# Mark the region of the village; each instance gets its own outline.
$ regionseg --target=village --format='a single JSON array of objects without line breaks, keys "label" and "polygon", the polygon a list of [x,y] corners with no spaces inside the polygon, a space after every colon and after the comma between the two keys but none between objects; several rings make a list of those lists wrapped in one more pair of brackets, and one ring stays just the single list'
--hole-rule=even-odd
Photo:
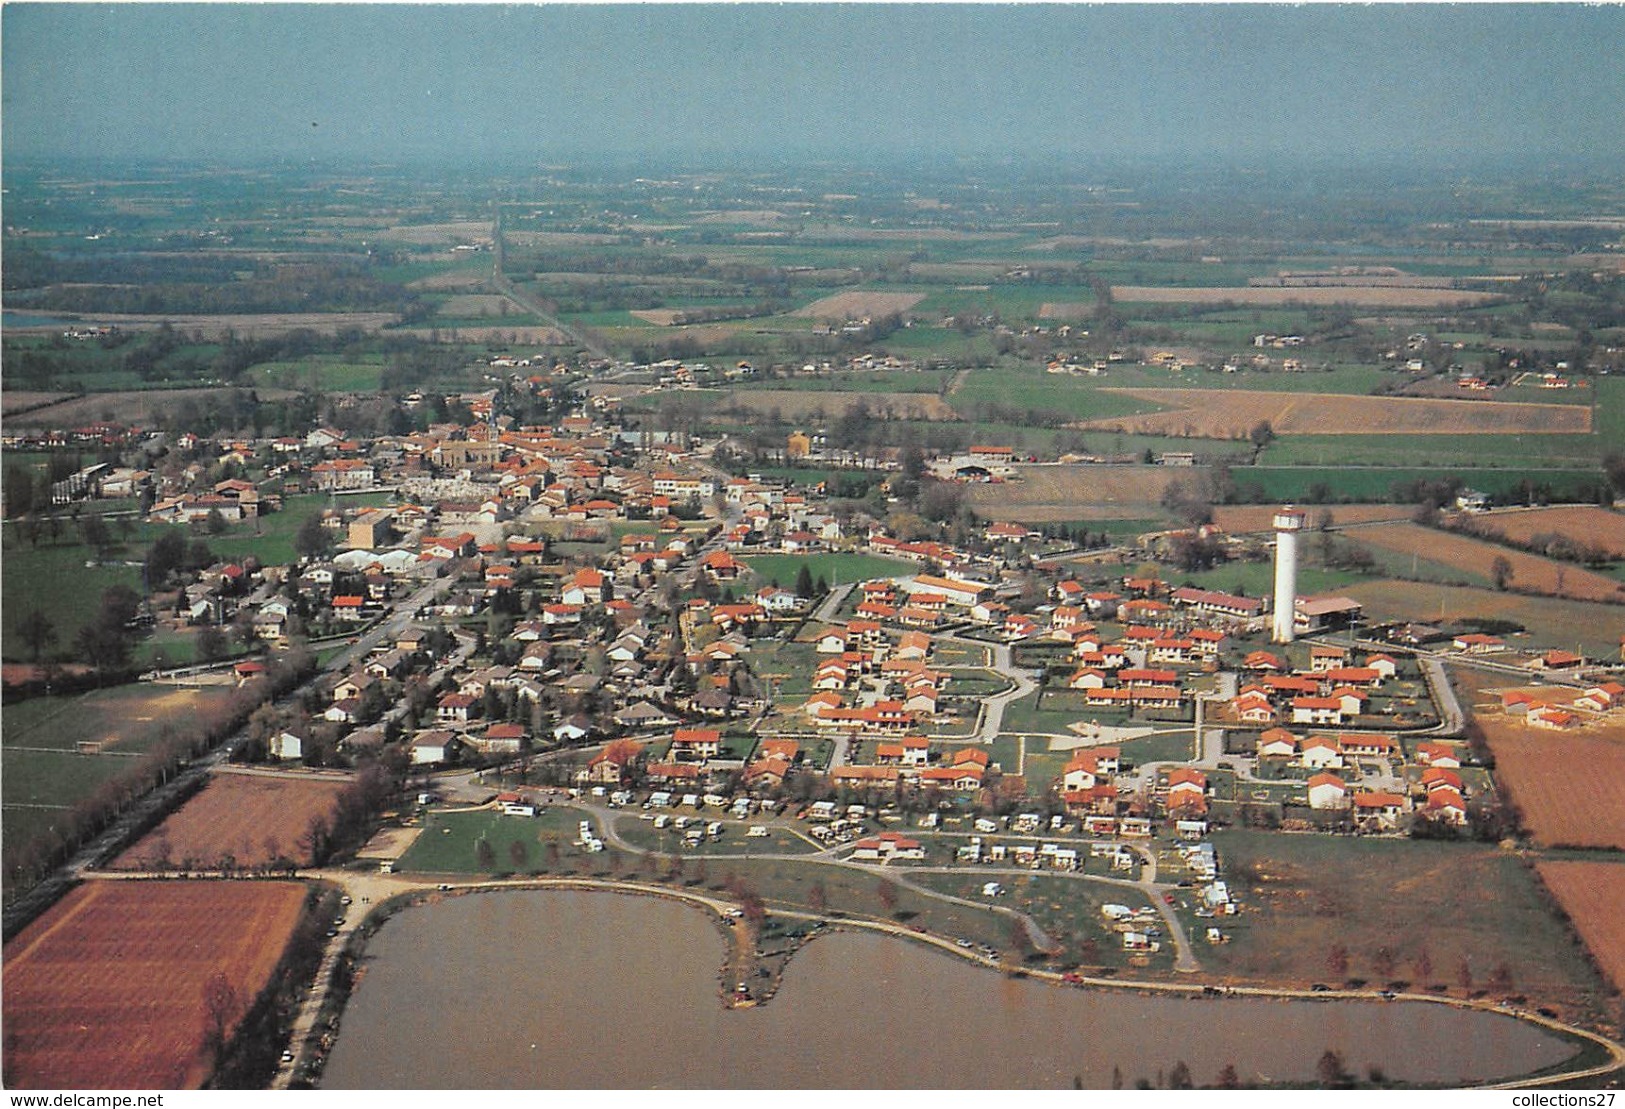
[{"label": "village", "polygon": [[[720,468],[729,444],[623,431],[590,404],[547,426],[519,426],[498,411],[500,394],[551,390],[558,377],[526,374],[530,361],[498,356],[499,389],[435,399],[465,420],[372,439],[321,426],[301,438],[214,440],[101,426],[83,433],[137,449],[148,466],[92,466],[55,490],[62,500],[136,495],[147,519],[206,533],[274,514],[285,499],[316,493],[326,500],[299,528],[296,562],[203,565],[142,600],[149,625],[231,629],[244,653],[218,662],[148,672],[147,681],[257,681],[293,643],[336,643],[314,681],[253,713],[232,762],[325,774],[387,756],[412,776],[431,816],[442,778],[464,783],[446,803],[533,818],[551,795],[590,814],[570,843],[584,851],[797,854],[887,871],[1049,872],[1137,883],[1143,906],[1093,920],[1141,966],[1158,950],[1184,971],[1200,965],[1188,932],[1220,945],[1239,905],[1205,836],[1217,825],[1335,835],[1496,838],[1506,819],[1483,745],[1468,742],[1444,662],[1483,665],[1505,679],[1504,709],[1543,729],[1583,729],[1625,706],[1618,663],[1558,650],[1520,650],[1495,635],[1363,622],[1360,603],[1340,596],[1296,597],[1276,532],[1277,594],[1251,598],[1179,583],[1156,559],[1175,542],[1243,543],[1211,526],[1087,550],[1011,521],[989,521],[962,545],[904,538],[812,487]],[[947,481],[995,480],[1012,450],[976,445],[965,455],[924,461]],[[987,880],[975,896],[1003,910],[1004,882]],[[212,858],[164,856],[154,866],[208,867]],[[395,836],[379,863],[390,870],[411,839]],[[805,456],[814,438],[797,430],[785,451]]]}]

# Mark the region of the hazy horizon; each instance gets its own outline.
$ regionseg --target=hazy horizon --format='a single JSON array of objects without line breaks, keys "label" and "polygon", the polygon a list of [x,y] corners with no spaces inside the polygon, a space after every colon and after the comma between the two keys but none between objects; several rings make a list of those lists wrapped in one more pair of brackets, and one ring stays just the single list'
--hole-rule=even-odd
[{"label": "hazy horizon", "polygon": [[1625,38],[1625,8],[1560,5],[1251,6],[1109,5],[490,5],[8,4],[3,9],[4,156],[13,160],[79,158],[329,162],[364,160],[850,160],[859,165],[904,160],[1211,164],[1217,166],[1371,165],[1431,170],[1543,164],[1579,169],[1625,165],[1625,72],[1615,53]]}]

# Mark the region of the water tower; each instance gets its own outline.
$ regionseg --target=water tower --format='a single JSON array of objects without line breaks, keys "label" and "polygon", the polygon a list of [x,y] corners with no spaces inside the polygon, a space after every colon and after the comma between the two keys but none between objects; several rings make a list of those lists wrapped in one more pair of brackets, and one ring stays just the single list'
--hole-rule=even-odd
[{"label": "water tower", "polygon": [[1296,594],[1297,554],[1297,535],[1304,525],[1307,514],[1288,505],[1279,510],[1274,516],[1273,525],[1276,535],[1275,584],[1272,626],[1272,640],[1276,643],[1289,643],[1293,641]]}]

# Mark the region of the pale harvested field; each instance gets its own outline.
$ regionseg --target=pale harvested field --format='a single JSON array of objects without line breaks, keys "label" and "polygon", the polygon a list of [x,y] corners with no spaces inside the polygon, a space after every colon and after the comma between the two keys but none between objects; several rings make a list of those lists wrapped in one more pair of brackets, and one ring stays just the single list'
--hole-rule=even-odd
[{"label": "pale harvested field", "polygon": [[629,315],[655,325],[664,327],[673,325],[681,314],[677,309],[648,309],[644,310],[630,310]]},{"label": "pale harvested field", "polygon": [[1552,860],[1537,863],[1537,873],[1565,910],[1600,968],[1617,989],[1625,990],[1625,866],[1617,861]]},{"label": "pale harvested field", "polygon": [[[115,325],[125,330],[152,330],[167,322],[178,331],[189,335],[198,331],[208,338],[219,339],[229,331],[241,338],[261,338],[279,336],[301,328],[328,334],[350,328],[374,332],[396,321],[396,314],[384,312],[354,312],[350,313],[315,313],[208,315],[80,314],[86,324]],[[8,328],[17,333],[49,333],[60,330],[59,326]]]},{"label": "pale harvested field", "polygon": [[283,854],[306,866],[312,861],[299,845],[313,819],[330,819],[338,795],[346,785],[344,781],[224,772],[213,775],[201,791],[114,860],[110,869],[137,870],[160,868],[163,857],[177,863],[190,858],[202,866],[210,866],[228,854],[241,866],[263,865]]},{"label": "pale harvested field", "polygon": [[1478,304],[1497,299],[1501,294],[1463,290],[1352,286],[1282,287],[1163,287],[1113,286],[1113,299],[1119,302],[1202,304],[1212,305],[1230,303],[1253,306],[1279,306],[1302,304],[1317,306],[1347,304],[1359,307],[1427,308],[1447,308]]},{"label": "pale harvested field", "polygon": [[[8,418],[13,422],[25,426],[76,426],[101,420],[108,411],[115,422],[151,426],[160,413],[172,412],[175,406],[188,398],[201,405],[209,397],[223,395],[224,389],[197,388],[183,389],[116,392],[90,394]],[[261,402],[280,400],[296,395],[292,390],[260,387],[254,391]]]},{"label": "pale harvested field", "polygon": [[693,221],[698,224],[739,224],[770,225],[783,221],[786,217],[784,213],[774,210],[723,210],[705,214]]},{"label": "pale harvested field", "polygon": [[1563,506],[1546,508],[1509,510],[1468,517],[1464,522],[1475,530],[1487,530],[1517,542],[1527,542],[1538,534],[1559,534],[1574,540],[1599,546],[1609,551],[1616,557],[1625,557],[1625,514],[1594,506]]},{"label": "pale harvested field", "polygon": [[1503,547],[1484,541],[1427,528],[1406,521],[1363,527],[1349,535],[1361,542],[1404,555],[1414,554],[1490,578],[1494,560],[1504,557],[1513,569],[1509,588],[1589,601],[1625,600],[1625,584],[1577,566]]},{"label": "pale harvested field", "polygon": [[505,306],[511,314],[521,314],[523,310],[516,307],[507,297],[491,294],[462,294],[448,297],[439,307],[438,314],[449,317],[500,317]]},{"label": "pale harvested field", "polygon": [[1041,305],[1038,315],[1040,319],[1050,319],[1073,320],[1085,318],[1093,312],[1096,306],[1090,302],[1046,302]]},{"label": "pale harvested field", "polygon": [[791,420],[835,418],[860,405],[866,406],[871,413],[888,414],[891,418],[939,421],[957,421],[960,417],[942,398],[933,394],[890,394],[855,391],[757,390],[734,390],[723,405],[764,414],[777,409],[782,418]]},{"label": "pale harvested field", "polygon": [[1133,466],[1080,465],[1015,466],[1020,480],[994,484],[973,484],[966,487],[967,501],[983,516],[1027,522],[1046,522],[1054,520],[1132,518],[1161,515],[1160,500],[1169,482],[1198,473],[1197,469]]},{"label": "pale harvested field", "polygon": [[1512,641],[1523,647],[1559,647],[1574,651],[1578,642],[1587,654],[1596,657],[1617,657],[1621,635],[1625,635],[1625,607],[1467,587],[1447,586],[1418,582],[1380,580],[1350,584],[1336,591],[1361,601],[1365,608],[1365,623],[1401,621],[1445,622],[1476,618],[1504,619],[1517,622],[1527,629],[1530,637]]},{"label": "pale harvested field", "polygon": [[399,225],[387,228],[377,233],[378,238],[385,241],[428,245],[469,243],[479,239],[490,239],[492,226],[489,221],[468,220],[434,224],[412,225]]},{"label": "pale harvested field", "polygon": [[1446,434],[1589,433],[1591,420],[1589,407],[1579,406],[1417,398],[1392,398],[1311,393],[1163,388],[1117,388],[1110,391],[1156,403],[1172,410],[1088,421],[1081,426],[1151,434],[1188,435],[1207,438],[1242,438],[1261,421],[1268,421],[1277,434]]},{"label": "pale harvested field", "polygon": [[443,340],[454,335],[461,340],[536,345],[565,345],[569,342],[561,331],[550,327],[520,326],[458,326],[446,328],[415,328],[401,329],[399,333],[426,339],[436,330]]},{"label": "pale harvested field", "polygon": [[42,407],[68,399],[75,394],[17,390],[0,390],[0,415],[9,416],[19,412]]},{"label": "pale harvested field", "polygon": [[187,1089],[200,1087],[210,1073],[203,1035],[210,1019],[204,997],[209,981],[222,976],[240,1001],[224,1016],[228,1035],[270,978],[299,920],[308,888],[300,882],[150,881],[100,880],[76,887],[6,945],[4,954],[5,1086],[16,1089]]},{"label": "pale harvested field", "polygon": [[[1408,519],[1415,511],[1414,506],[1386,504],[1338,504],[1321,506],[1305,504],[1296,506],[1308,514],[1307,521],[1309,528],[1317,527],[1323,512],[1331,512],[1333,527],[1351,524]],[[1224,530],[1234,533],[1267,532],[1273,530],[1273,518],[1279,506],[1214,506],[1214,522]]]},{"label": "pale harvested field", "polygon": [[[565,247],[603,245],[619,241],[620,235],[608,233],[586,233],[504,230],[504,240],[508,245]],[[643,227],[640,232],[654,229]]]},{"label": "pale harvested field", "polygon": [[925,298],[925,294],[863,291],[849,291],[822,298],[792,312],[790,316],[831,320],[842,320],[879,317],[892,313],[906,312]]}]

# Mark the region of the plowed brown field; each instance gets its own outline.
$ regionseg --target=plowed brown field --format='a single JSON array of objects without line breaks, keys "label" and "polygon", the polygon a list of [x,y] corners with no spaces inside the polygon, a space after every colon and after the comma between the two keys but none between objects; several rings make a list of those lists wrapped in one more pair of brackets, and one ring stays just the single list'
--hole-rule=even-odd
[{"label": "plowed brown field", "polygon": [[1415,398],[1396,398],[1331,394],[1165,388],[1123,388],[1109,390],[1165,406],[1168,410],[1140,415],[1100,418],[1081,425],[1150,434],[1188,435],[1207,438],[1242,439],[1261,421],[1268,421],[1277,434],[1452,434],[1589,433],[1591,412],[1586,406]]},{"label": "plowed brown field", "polygon": [[1415,554],[1490,578],[1493,564],[1497,558],[1505,558],[1513,569],[1509,584],[1514,589],[1583,600],[1599,601],[1625,598],[1625,584],[1577,566],[1503,547],[1488,542],[1423,527],[1406,521],[1362,527],[1347,534],[1361,542],[1402,554]]},{"label": "plowed brown field", "polygon": [[1625,557],[1625,514],[1594,506],[1565,506],[1557,507],[1499,512],[1470,517],[1465,521],[1470,528],[1491,531],[1517,542],[1527,542],[1539,534],[1558,534],[1578,542],[1601,546],[1617,557]]},{"label": "plowed brown field", "polygon": [[344,781],[274,777],[267,775],[224,772],[214,775],[205,788],[148,834],[117,857],[112,869],[156,869],[164,856],[177,865],[190,858],[199,866],[212,866],[228,853],[239,866],[250,867],[268,863],[281,854],[307,866],[312,861],[298,845],[314,818],[329,819]]},{"label": "plowed brown field", "polygon": [[[1407,519],[1414,514],[1414,506],[1389,504],[1336,504],[1324,506],[1308,505],[1296,506],[1308,514],[1308,525],[1316,528],[1323,512],[1329,511],[1332,515],[1333,526]],[[1225,530],[1234,533],[1263,532],[1271,531],[1278,506],[1215,506],[1214,511],[1214,523]]]},{"label": "plowed brown field", "polygon": [[[1521,718],[1508,716],[1501,709],[1499,695],[1503,689],[1522,688],[1504,679],[1463,669],[1456,679],[1471,699],[1474,718],[1484,732],[1496,760],[1496,776],[1509,791],[1528,829],[1542,845],[1625,849],[1625,713],[1599,717],[1587,714],[1584,727],[1562,732],[1530,727]],[[1543,686],[1553,702],[1571,701],[1578,691]]]},{"label": "plowed brown field", "polygon": [[1574,924],[1599,966],[1617,989],[1625,990],[1625,865],[1615,862],[1569,861],[1545,861],[1537,864],[1538,873]]},{"label": "plowed brown field", "polygon": [[4,950],[5,1068],[8,1088],[183,1089],[200,1087],[212,1064],[204,1051],[204,1034],[210,1017],[204,994],[210,979],[220,974],[245,1006],[266,984],[292,935],[307,893],[305,885],[293,882],[132,882],[101,879],[78,887],[20,933]]}]

